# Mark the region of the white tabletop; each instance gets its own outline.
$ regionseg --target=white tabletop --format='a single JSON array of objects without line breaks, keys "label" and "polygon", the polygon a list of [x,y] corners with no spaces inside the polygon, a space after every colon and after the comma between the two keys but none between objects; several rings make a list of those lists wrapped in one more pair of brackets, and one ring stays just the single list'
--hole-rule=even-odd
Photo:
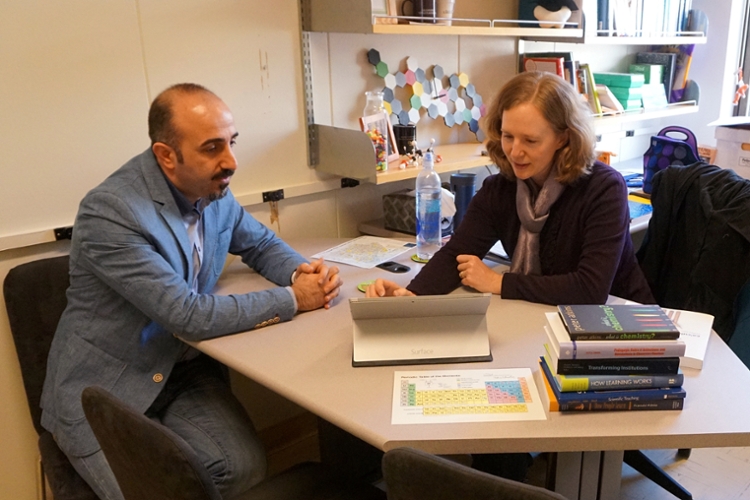
[{"label": "white tabletop", "polygon": [[[397,259],[413,268],[408,274],[395,274],[377,269],[369,270],[340,265],[345,284],[333,308],[298,314],[292,321],[256,330],[192,344],[199,349],[259,383],[382,450],[410,446],[439,454],[536,451],[577,451],[750,446],[750,398],[746,396],[750,381],[750,372],[718,336],[712,334],[703,370],[684,369],[687,396],[684,411],[560,413],[550,412],[546,421],[495,422],[412,425],[391,425],[393,372],[399,370],[469,369],[482,367],[505,368],[531,367],[540,385],[538,359],[543,350],[545,313],[554,307],[493,297],[488,314],[488,324],[494,361],[485,363],[396,367],[352,367],[352,322],[347,301],[349,297],[363,295],[356,288],[357,283],[377,277],[385,277],[406,285],[421,266],[409,260],[410,252]],[[219,283],[217,294],[240,293],[275,286],[246,268],[237,258],[227,269]],[[289,243],[306,256],[336,245],[343,240],[321,239]]]}]

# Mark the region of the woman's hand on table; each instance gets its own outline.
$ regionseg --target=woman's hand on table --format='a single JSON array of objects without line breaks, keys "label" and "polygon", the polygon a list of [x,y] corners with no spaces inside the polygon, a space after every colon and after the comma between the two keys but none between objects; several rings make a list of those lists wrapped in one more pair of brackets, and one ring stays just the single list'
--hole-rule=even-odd
[{"label": "woman's hand on table", "polygon": [[502,289],[502,275],[495,272],[486,265],[477,256],[471,255],[458,255],[456,258],[458,264],[457,268],[462,285],[471,287],[480,292],[488,292],[496,294],[500,294]]},{"label": "woman's hand on table", "polygon": [[412,296],[416,294],[402,287],[393,281],[381,279],[377,279],[375,282],[368,286],[365,293],[367,297],[403,296]]}]

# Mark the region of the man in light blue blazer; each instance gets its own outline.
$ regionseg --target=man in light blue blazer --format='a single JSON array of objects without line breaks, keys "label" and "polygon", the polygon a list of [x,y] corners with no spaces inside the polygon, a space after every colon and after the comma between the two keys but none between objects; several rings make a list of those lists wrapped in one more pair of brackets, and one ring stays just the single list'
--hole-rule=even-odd
[{"label": "man in light blue blazer", "polygon": [[[81,392],[86,386],[99,385],[132,406],[171,428],[196,450],[225,498],[235,498],[265,476],[265,456],[248,416],[230,391],[226,368],[177,339],[202,340],[291,320],[296,312],[330,306],[341,285],[337,269],[319,261],[309,263],[250,215],[234,200],[228,186],[237,164],[232,148],[238,135],[229,108],[215,94],[196,84],[178,84],[162,92],[154,101],[149,112],[150,148],[125,164],[83,198],[74,226],[70,257],[70,287],[67,293],[68,302],[51,347],[42,401],[42,422],[77,469],[101,498],[122,499],[120,490],[82,411]],[[243,262],[279,287],[242,295],[222,296],[211,294],[229,253],[241,256]]]}]

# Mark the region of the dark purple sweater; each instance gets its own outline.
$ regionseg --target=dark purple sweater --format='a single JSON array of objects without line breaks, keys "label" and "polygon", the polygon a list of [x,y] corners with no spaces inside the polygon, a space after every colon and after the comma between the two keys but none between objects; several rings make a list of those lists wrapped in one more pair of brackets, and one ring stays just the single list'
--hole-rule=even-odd
[{"label": "dark purple sweater", "polygon": [[[629,212],[626,186],[622,175],[607,165],[597,162],[589,175],[583,176],[567,186],[552,208],[540,236],[541,276],[506,273],[503,278],[502,298],[552,304],[603,304],[609,294],[643,303],[654,303],[653,296],[636,260],[629,232]],[[516,212],[516,183],[498,174],[488,177],[471,202],[461,224],[449,241],[406,287],[417,295],[448,293],[460,285],[456,256],[464,253],[484,257],[498,239],[512,258],[517,243],[520,221]]]}]

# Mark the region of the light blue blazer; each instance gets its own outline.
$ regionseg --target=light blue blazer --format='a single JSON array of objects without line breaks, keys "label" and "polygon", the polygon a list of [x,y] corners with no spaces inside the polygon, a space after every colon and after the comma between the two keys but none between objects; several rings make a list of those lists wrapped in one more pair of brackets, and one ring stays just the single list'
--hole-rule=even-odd
[{"label": "light blue blazer", "polygon": [[218,280],[228,253],[239,255],[246,264],[280,287],[241,295],[223,296],[192,292],[188,284],[193,280],[192,257],[187,232],[174,198],[150,149],[132,159],[85,196],[80,205],[74,227],[70,258],[70,287],[67,292],[68,305],[60,321],[51,347],[41,405],[43,409],[42,425],[53,433],[62,450],[74,456],[86,456],[98,450],[99,446],[85,418],[81,403],[81,390],[90,385],[99,385],[144,413],[162,389],[184,345],[174,334],[190,340],[200,340],[252,329],[258,326],[291,319],[295,313],[293,297],[286,289],[297,266],[306,260],[243,210],[231,194],[208,205],[204,211],[204,255],[198,278],[200,291],[211,291]]}]

